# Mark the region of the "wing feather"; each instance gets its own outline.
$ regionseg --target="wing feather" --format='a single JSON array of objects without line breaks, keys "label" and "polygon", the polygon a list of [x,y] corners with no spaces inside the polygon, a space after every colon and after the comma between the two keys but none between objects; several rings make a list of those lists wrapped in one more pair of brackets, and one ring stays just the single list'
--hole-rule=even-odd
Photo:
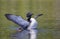
[{"label": "wing feather", "polygon": [[29,22],[25,20],[20,16],[15,15],[11,14],[5,14],[6,18],[11,21],[17,24],[23,28],[27,27],[29,24]]}]

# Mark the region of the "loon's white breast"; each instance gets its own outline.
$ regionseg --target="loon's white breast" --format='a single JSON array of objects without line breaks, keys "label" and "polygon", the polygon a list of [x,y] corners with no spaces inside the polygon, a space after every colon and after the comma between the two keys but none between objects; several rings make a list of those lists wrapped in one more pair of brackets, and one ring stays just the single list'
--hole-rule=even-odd
[{"label": "loon's white breast", "polygon": [[37,28],[37,24],[38,24],[36,20],[33,18],[30,19],[31,22],[28,28],[28,29],[32,29]]}]

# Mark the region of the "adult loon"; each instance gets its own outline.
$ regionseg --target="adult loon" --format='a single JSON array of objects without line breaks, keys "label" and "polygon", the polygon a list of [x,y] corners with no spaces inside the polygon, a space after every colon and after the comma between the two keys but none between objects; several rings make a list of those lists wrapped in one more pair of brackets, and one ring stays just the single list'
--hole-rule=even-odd
[{"label": "adult loon", "polygon": [[38,24],[36,20],[36,18],[44,14],[39,14],[33,18],[32,17],[33,14],[31,13],[27,13],[26,16],[28,18],[27,21],[25,20],[20,16],[15,15],[11,14],[5,14],[6,18],[11,21],[19,25],[19,26],[25,30],[25,29],[29,30],[29,34],[30,38],[28,39],[36,39],[37,35],[37,30],[36,29]]}]

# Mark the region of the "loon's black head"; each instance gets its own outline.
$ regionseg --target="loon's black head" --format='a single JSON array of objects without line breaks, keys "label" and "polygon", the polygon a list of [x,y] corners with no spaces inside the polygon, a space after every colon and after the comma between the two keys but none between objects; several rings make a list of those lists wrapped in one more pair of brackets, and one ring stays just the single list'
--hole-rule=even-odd
[{"label": "loon's black head", "polygon": [[33,14],[29,12],[26,14],[27,19],[28,18],[30,18]]},{"label": "loon's black head", "polygon": [[26,17],[29,19],[27,19],[30,23],[30,20],[33,14],[29,12],[26,14]]}]

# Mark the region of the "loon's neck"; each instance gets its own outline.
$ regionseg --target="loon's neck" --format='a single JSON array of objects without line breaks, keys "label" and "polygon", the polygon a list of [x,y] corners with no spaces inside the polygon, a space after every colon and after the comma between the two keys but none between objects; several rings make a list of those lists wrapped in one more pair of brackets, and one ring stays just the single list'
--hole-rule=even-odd
[{"label": "loon's neck", "polygon": [[27,21],[31,23],[30,19],[32,18],[30,16],[27,20],[29,20]]}]

